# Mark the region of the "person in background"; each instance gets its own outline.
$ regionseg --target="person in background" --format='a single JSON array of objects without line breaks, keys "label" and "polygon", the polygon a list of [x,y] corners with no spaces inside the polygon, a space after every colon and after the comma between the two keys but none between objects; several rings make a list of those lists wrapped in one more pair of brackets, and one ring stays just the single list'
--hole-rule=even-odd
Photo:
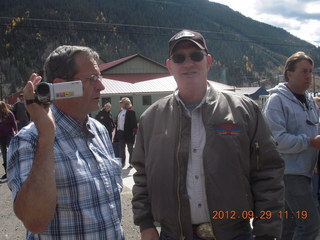
[{"label": "person in background", "polygon": [[100,71],[97,62],[99,55],[89,47],[63,45],[57,48],[47,58],[44,65],[45,81],[54,84],[81,81],[83,88],[83,97],[55,100],[50,104],[38,104],[36,100],[35,87],[43,78],[33,72],[23,90],[28,111],[33,121],[29,126],[22,129],[11,141],[8,152],[8,164],[7,171],[9,188],[12,192],[14,213],[23,223],[27,230],[27,239],[75,239],[124,240],[124,235],[121,223],[122,214],[121,209],[120,193],[122,189],[121,166],[119,162],[115,160],[109,135],[105,127],[96,120],[90,117],[88,113],[99,110],[100,92],[104,87]]},{"label": "person in background", "polygon": [[[179,239],[192,240],[210,239],[223,240],[244,240],[257,239],[270,240],[280,236],[281,224],[279,212],[283,210],[284,200],[283,174],[284,164],[277,150],[270,131],[258,106],[253,100],[230,92],[223,92],[211,86],[206,77],[212,63],[212,57],[209,53],[204,38],[200,33],[189,30],[182,30],[169,39],[169,57],[166,61],[167,68],[177,83],[177,90],[172,94],[159,100],[148,108],[141,116],[132,161],[133,167],[135,168],[132,205],[134,216],[134,223],[140,227],[142,240],[175,240]],[[160,235],[154,225],[155,221],[160,223],[161,230]],[[251,229],[250,221],[253,217],[253,229]]]},{"label": "person in background", "polygon": [[[283,227],[282,240],[313,240],[319,238],[320,221],[319,214],[317,207],[313,198],[311,182],[318,158],[318,149],[320,149],[319,120],[320,113],[317,105],[307,91],[312,82],[312,76],[314,64],[312,58],[303,52],[296,52],[287,59],[285,65],[284,78],[286,82],[277,84],[277,86],[270,90],[270,96],[264,108],[264,113],[277,144],[277,148],[285,162],[285,169],[284,176],[285,190],[286,216],[283,217]],[[308,217],[301,217],[306,214]]]},{"label": "person in background", "polygon": [[7,178],[6,172],[7,166],[7,149],[9,145],[11,139],[18,131],[18,130],[15,118],[13,113],[9,110],[9,106],[4,102],[0,100],[0,137],[1,151],[3,160],[3,164],[2,164],[5,170],[5,174],[1,177],[1,181]]},{"label": "person in background", "polygon": [[123,167],[125,166],[126,158],[126,154],[125,147],[127,146],[129,154],[129,168],[133,167],[132,166],[131,163],[133,147],[135,142],[135,137],[137,129],[137,123],[135,111],[132,109],[132,105],[130,99],[126,97],[122,97],[120,101],[120,105],[121,109],[117,117],[117,137],[119,144],[119,157],[121,158]]},{"label": "person in background", "polygon": [[19,96],[19,101],[16,102],[13,106],[12,112],[14,113],[18,127],[19,132],[23,127],[29,124],[30,120],[30,118],[25,105],[24,101],[24,97],[23,93],[20,93]]},{"label": "person in background", "polygon": [[111,104],[109,102],[104,105],[104,108],[99,111],[95,118],[97,120],[103,125],[105,126],[108,131],[110,138],[111,140],[112,138],[112,134],[115,127],[115,122],[114,124],[112,113],[110,112],[111,108]]}]

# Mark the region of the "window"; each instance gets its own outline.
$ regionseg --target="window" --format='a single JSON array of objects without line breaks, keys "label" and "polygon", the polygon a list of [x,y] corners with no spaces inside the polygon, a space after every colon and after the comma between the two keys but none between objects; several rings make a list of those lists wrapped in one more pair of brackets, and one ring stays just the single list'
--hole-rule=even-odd
[{"label": "window", "polygon": [[102,100],[102,106],[104,106],[107,102],[111,103],[111,98],[109,97],[103,97]]},{"label": "window", "polygon": [[151,105],[151,96],[149,95],[147,96],[142,96],[142,102],[143,106],[150,105]]}]

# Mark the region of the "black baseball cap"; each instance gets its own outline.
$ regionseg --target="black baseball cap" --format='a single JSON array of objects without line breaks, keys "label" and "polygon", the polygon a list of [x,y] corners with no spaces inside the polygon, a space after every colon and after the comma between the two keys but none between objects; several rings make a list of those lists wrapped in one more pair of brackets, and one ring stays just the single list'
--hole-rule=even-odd
[{"label": "black baseball cap", "polygon": [[208,55],[208,51],[205,40],[202,35],[198,32],[197,32],[190,30],[185,29],[175,34],[169,41],[169,56],[171,56],[173,50],[178,43],[182,41],[190,41],[193,43],[202,50],[205,50]]}]

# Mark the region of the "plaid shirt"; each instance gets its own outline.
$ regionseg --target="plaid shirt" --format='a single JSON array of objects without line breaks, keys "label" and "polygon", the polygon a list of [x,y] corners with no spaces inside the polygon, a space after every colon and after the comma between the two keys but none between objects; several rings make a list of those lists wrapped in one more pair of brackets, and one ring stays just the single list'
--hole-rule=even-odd
[{"label": "plaid shirt", "polygon": [[[121,225],[121,208],[120,193],[122,189],[121,168],[121,163],[115,159],[110,139],[106,130],[98,121],[89,118],[84,128],[79,122],[62,112],[52,105],[51,109],[55,119],[56,125],[56,134],[54,146],[55,169],[57,192],[57,202],[55,215],[45,232],[41,234],[34,234],[27,231],[27,239],[58,239],[79,240],[83,239],[98,240],[108,239],[113,240],[120,240],[125,239]],[[11,141],[8,153],[8,185],[12,192],[14,200],[20,188],[27,178],[31,169],[37,146],[38,136],[36,126],[32,123],[19,132]]]}]

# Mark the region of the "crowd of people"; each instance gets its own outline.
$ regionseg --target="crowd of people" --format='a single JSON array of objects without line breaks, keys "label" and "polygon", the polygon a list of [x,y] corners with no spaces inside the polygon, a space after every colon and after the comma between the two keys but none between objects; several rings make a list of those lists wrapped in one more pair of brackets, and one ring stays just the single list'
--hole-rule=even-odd
[{"label": "crowd of people", "polygon": [[120,105],[120,109],[117,116],[114,120],[111,111],[111,103],[107,102],[104,106],[104,108],[99,111],[95,118],[97,120],[106,127],[108,131],[110,139],[113,143],[113,149],[116,157],[122,160],[121,161],[122,167],[125,167],[126,163],[126,147],[129,154],[129,158],[128,162],[129,164],[129,168],[133,168],[131,163],[133,148],[135,141],[135,137],[137,130],[137,121],[135,111],[133,110],[131,101],[128,97],[124,97],[119,101]]},{"label": "crowd of people", "polygon": [[30,121],[29,115],[25,107],[23,93],[20,93],[18,97],[18,101],[13,105],[8,104],[3,101],[0,101],[0,133],[1,153],[3,160],[3,165],[5,173],[0,179],[5,181],[7,178],[6,170],[7,168],[7,150],[9,146],[10,141],[13,136],[18,133],[18,131],[28,124]]},{"label": "crowd of people", "polygon": [[[99,110],[100,94],[104,87],[97,62],[99,54],[89,47],[65,45],[57,47],[47,58],[44,64],[44,77],[32,73],[19,97],[19,101],[10,109],[6,103],[0,102],[0,134],[2,156],[8,185],[12,193],[14,212],[27,229],[26,239],[98,239],[122,240],[126,237],[121,225],[122,214],[120,197],[122,189],[121,169],[126,165],[126,147],[129,153],[128,160],[129,168],[135,167],[132,206],[134,222],[140,228],[141,240],[307,240],[320,239],[319,186],[318,162],[320,145],[319,123],[320,111],[316,101],[306,92],[312,83],[313,59],[303,52],[296,52],[285,62],[284,81],[270,90],[270,96],[263,110],[250,98],[217,89],[209,83],[207,76],[213,62],[213,58],[201,33],[190,30],[182,30],[169,39],[166,65],[177,84],[177,89],[170,95],[155,102],[141,116],[138,123],[130,98],[122,97],[119,102],[119,113],[114,117],[111,113],[111,102],[107,103]],[[80,80],[83,87],[83,97],[62,99],[40,104],[34,88],[42,80],[54,84]],[[90,114],[98,111],[94,119]],[[160,233],[156,227],[156,223],[160,225]]]}]

